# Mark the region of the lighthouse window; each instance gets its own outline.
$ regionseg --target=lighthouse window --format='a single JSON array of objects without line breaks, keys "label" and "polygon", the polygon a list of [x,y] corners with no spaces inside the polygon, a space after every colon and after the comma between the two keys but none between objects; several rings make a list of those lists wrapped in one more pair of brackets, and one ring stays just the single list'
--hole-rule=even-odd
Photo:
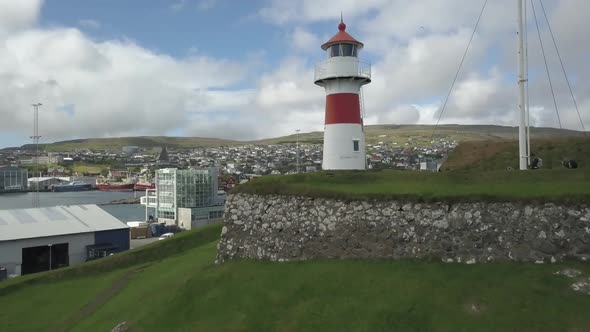
[{"label": "lighthouse window", "polygon": [[342,51],[342,56],[352,56],[353,54],[353,45],[349,44],[343,44],[341,45]]},{"label": "lighthouse window", "polygon": [[347,56],[351,56],[356,57],[357,55],[357,50],[355,45],[351,44],[337,44],[330,46],[328,49],[328,53],[329,57]]},{"label": "lighthouse window", "polygon": [[360,144],[359,140],[353,140],[353,151],[355,152],[359,152],[360,150]]},{"label": "lighthouse window", "polygon": [[330,47],[330,53],[332,57],[336,57],[341,55],[340,49],[340,45],[334,45]]}]

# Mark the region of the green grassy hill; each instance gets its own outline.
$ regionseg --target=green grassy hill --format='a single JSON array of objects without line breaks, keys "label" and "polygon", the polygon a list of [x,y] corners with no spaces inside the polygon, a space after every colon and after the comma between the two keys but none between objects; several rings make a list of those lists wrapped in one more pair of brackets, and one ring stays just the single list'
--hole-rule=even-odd
[{"label": "green grassy hill", "polygon": [[[256,144],[264,145],[269,144],[295,143],[298,137],[294,134],[286,136],[253,141],[242,141],[197,137],[175,137],[153,136],[110,138],[93,138],[72,140],[45,144],[44,148],[48,151],[70,151],[76,149],[120,149],[124,146],[138,146],[146,148],[166,146],[170,148],[181,149],[186,149],[198,147],[211,147],[225,145]],[[430,144],[430,140],[435,126],[427,125],[372,125],[365,127],[367,143],[374,144],[379,142],[403,144],[408,143],[414,146],[425,146]],[[483,125],[440,125],[434,137],[453,139],[461,142],[466,141],[478,141],[487,140],[496,141],[510,139],[517,139],[518,128],[514,127]],[[582,136],[583,132],[550,128],[531,128],[531,137],[535,139],[574,136]],[[309,143],[323,143],[323,132],[311,132],[299,134],[299,141]],[[32,147],[32,145],[24,145],[23,148]]]},{"label": "green grassy hill", "polygon": [[[462,170],[478,171],[505,170],[509,168],[518,169],[518,141],[508,141],[496,142],[484,141],[482,142],[466,142],[459,145],[449,156],[449,157],[442,167],[443,171]],[[542,159],[544,169],[563,169],[561,162],[565,159],[573,159],[577,161],[580,168],[590,168],[590,137],[564,137],[566,138],[536,139],[531,140],[531,152]]]},{"label": "green grassy hill", "polygon": [[233,145],[238,143],[235,141],[211,138],[191,137],[173,137],[157,136],[149,137],[132,137],[110,138],[97,138],[81,139],[58,142],[44,145],[45,150],[50,151],[71,151],[77,149],[106,150],[119,150],[125,146],[137,146],[145,148],[149,148],[166,146],[170,148],[205,147],[211,147],[225,145]]},{"label": "green grassy hill", "polygon": [[553,274],[564,266],[574,267],[590,275],[590,266],[575,263],[547,265],[498,263],[477,265],[446,264],[422,261],[320,261],[282,264],[250,261],[232,261],[219,266],[213,265],[220,226],[210,226],[201,230],[182,233],[171,239],[80,266],[16,279],[0,284],[0,320],[3,331],[109,331],[120,322],[127,321],[131,331],[407,331],[584,331],[590,330],[589,297],[570,290],[571,279]]}]

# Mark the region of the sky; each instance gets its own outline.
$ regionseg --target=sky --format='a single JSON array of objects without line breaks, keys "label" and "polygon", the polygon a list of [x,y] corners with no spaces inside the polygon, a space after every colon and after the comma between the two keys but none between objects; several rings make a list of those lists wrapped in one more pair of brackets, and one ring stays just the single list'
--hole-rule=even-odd
[{"label": "sky", "polygon": [[[194,136],[249,140],[293,134],[297,128],[304,132],[323,130],[325,91],[313,83],[314,66],[327,57],[319,46],[337,32],[341,11],[349,33],[366,45],[358,56],[372,65],[372,82],[363,88],[367,124],[435,124],[484,0],[362,0],[263,0],[241,1],[219,0],[0,0],[0,147],[30,144],[33,131],[32,103],[42,103],[39,113],[39,133],[43,142],[80,138],[152,135]],[[516,0],[495,0],[488,3],[440,123],[518,125],[516,70]],[[589,0],[543,0],[585,127],[590,129],[590,45],[587,41]],[[531,9],[529,4],[530,124],[537,126],[559,127]],[[563,75],[538,0],[534,1],[563,127],[578,130],[582,128]]]}]

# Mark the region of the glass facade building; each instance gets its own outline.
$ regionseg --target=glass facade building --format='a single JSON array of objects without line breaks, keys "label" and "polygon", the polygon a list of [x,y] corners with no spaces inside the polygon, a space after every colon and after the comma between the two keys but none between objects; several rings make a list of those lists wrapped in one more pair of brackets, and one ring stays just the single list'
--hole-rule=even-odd
[{"label": "glass facade building", "polygon": [[207,208],[219,206],[218,195],[218,169],[213,167],[205,169],[192,169],[180,170],[173,168],[160,169],[156,173],[156,211],[158,219],[177,220],[178,208],[190,208],[194,210],[197,208]]},{"label": "glass facade building", "polygon": [[24,169],[12,167],[6,167],[4,168],[0,168],[0,192],[23,191],[28,190],[28,173],[27,169]]}]

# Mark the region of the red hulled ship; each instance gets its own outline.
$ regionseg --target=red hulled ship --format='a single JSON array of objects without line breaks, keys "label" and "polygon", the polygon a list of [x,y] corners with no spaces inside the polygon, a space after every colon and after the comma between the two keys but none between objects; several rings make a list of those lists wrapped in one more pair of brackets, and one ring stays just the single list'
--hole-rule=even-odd
[{"label": "red hulled ship", "polygon": [[155,183],[143,183],[139,182],[134,185],[133,190],[138,191],[142,191],[150,189],[154,189],[156,188]]},{"label": "red hulled ship", "polygon": [[104,182],[106,183],[101,183],[96,185],[97,189],[104,191],[133,191],[134,189],[134,185],[133,183],[113,182]]},{"label": "red hulled ship", "polygon": [[135,183],[135,181],[131,181],[128,179],[121,180],[119,179],[99,177],[96,181],[96,189],[104,191],[133,191]]}]

